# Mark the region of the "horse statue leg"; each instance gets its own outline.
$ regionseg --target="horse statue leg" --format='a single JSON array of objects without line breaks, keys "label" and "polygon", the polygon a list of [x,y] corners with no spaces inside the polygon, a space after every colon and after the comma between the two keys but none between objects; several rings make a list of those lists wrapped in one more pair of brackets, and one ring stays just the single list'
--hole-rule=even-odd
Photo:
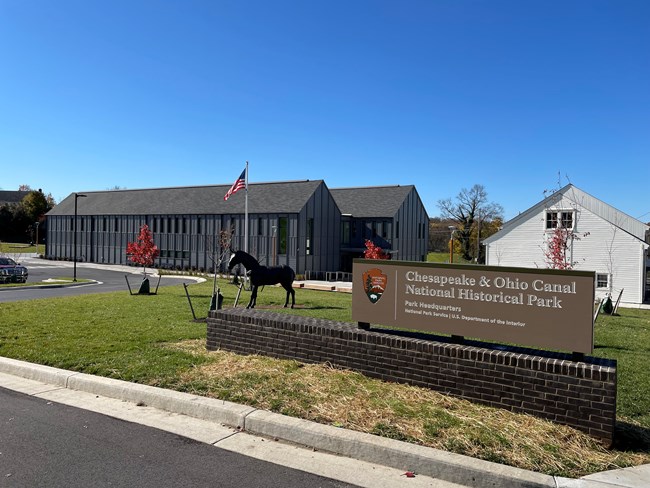
[{"label": "horse statue leg", "polygon": [[295,291],[292,286],[291,283],[282,283],[283,288],[286,290],[286,298],[284,306],[285,309],[288,305],[289,299],[290,294],[292,298],[292,303],[291,308],[293,309],[295,305]]},{"label": "horse statue leg", "polygon": [[246,308],[253,308],[255,307],[257,295],[258,288],[257,284],[252,286],[252,291],[250,300]]}]

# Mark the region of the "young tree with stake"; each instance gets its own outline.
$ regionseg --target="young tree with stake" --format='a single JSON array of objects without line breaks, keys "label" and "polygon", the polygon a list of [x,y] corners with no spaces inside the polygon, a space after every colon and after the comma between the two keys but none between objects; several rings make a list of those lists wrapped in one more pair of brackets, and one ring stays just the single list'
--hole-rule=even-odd
[{"label": "young tree with stake", "polygon": [[144,277],[140,288],[139,293],[145,294],[149,294],[149,281],[147,277],[146,270],[147,266],[153,266],[155,259],[159,256],[160,252],[158,248],[154,243],[152,234],[147,224],[142,224],[139,234],[135,242],[131,242],[127,244],[126,253],[130,261],[143,266]]}]

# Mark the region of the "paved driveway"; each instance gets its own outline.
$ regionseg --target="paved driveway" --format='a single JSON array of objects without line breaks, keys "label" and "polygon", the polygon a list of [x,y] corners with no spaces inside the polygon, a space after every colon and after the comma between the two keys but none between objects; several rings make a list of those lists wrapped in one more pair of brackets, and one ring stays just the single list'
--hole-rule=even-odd
[{"label": "paved driveway", "polygon": [[[142,270],[134,267],[120,266],[98,265],[90,263],[77,263],[77,279],[94,280],[94,283],[81,284],[69,287],[52,287],[0,288],[0,302],[4,302],[66,296],[70,296],[93,293],[101,293],[115,291],[128,291],[125,275],[135,293],[138,289],[142,278]],[[27,284],[34,283],[40,283],[53,278],[73,276],[73,263],[40,259],[35,257],[23,257],[16,260],[28,268],[29,276]],[[178,285],[184,282],[190,283],[195,281],[186,277],[171,277],[163,276],[160,282],[160,286]],[[152,291],[154,291],[158,281],[158,277],[150,277]]]}]

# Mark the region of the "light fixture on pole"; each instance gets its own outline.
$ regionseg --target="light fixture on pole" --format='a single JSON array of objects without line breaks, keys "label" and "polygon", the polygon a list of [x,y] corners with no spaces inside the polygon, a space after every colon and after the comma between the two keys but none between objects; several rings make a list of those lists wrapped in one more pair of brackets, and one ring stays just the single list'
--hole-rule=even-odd
[{"label": "light fixture on pole", "polygon": [[78,198],[88,196],[84,194],[74,193],[74,209],[73,232],[73,282],[76,282],[76,275],[77,253],[77,202]]},{"label": "light fixture on pole", "polygon": [[453,239],[453,235],[456,228],[455,226],[449,226],[450,233],[449,250],[449,263],[452,264],[453,262],[453,250],[454,244]]}]

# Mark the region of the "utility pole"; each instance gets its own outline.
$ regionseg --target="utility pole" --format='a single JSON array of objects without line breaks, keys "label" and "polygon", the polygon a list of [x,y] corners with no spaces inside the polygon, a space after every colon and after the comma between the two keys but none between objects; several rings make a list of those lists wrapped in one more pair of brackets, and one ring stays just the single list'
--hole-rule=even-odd
[{"label": "utility pole", "polygon": [[449,263],[452,264],[453,262],[453,250],[454,244],[453,239],[453,235],[456,228],[455,226],[449,226],[450,233],[449,250]]},{"label": "utility pole", "polygon": [[78,211],[77,202],[78,198],[82,197],[86,197],[88,195],[76,193],[74,195],[74,209],[73,232],[73,282],[76,282],[77,254],[77,209]]}]

